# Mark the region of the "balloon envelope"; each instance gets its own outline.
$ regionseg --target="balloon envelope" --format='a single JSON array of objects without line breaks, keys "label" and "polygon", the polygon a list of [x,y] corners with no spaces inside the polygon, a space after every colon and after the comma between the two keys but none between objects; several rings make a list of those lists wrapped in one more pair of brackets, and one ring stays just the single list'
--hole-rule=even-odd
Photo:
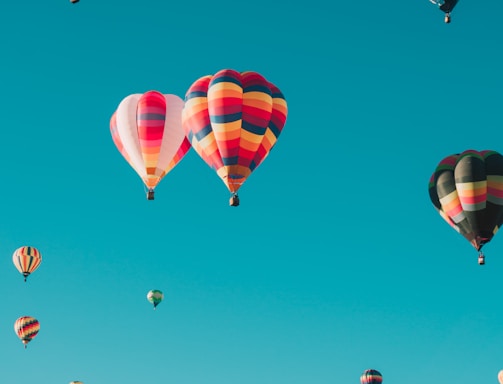
[{"label": "balloon envelope", "polygon": [[18,270],[24,277],[26,282],[27,277],[37,269],[41,263],[42,257],[40,253],[36,248],[29,246],[24,246],[19,248],[14,251],[12,259],[15,266]]},{"label": "balloon envelope", "polygon": [[158,304],[162,301],[164,297],[163,293],[159,290],[150,290],[147,295],[147,300],[154,305],[154,310]]},{"label": "balloon envelope", "polygon": [[382,377],[381,373],[376,370],[372,369],[366,369],[360,378],[360,380],[361,384],[381,384],[382,382]]},{"label": "balloon envelope", "polygon": [[29,316],[24,316],[17,319],[14,324],[14,329],[17,335],[21,340],[25,346],[37,335],[40,329],[40,325],[37,319],[33,317]]},{"label": "balloon envelope", "polygon": [[183,113],[183,128],[193,147],[198,154],[220,177],[231,193],[235,194],[250,175],[266,158],[275,144],[285,124],[287,115],[287,103],[281,91],[257,72],[239,72],[229,69],[224,69],[215,74],[203,77],[195,81],[187,91]]},{"label": "balloon envelope", "polygon": [[430,0],[430,2],[436,5],[438,5],[440,10],[446,13],[450,13],[454,8],[458,2],[458,0]]},{"label": "balloon envelope", "polygon": [[453,228],[468,240],[475,249],[480,251],[483,245],[490,241],[503,223],[503,156],[496,151],[486,150],[482,151],[468,150],[461,153],[448,156],[439,163],[429,182],[429,195],[434,206],[444,220]]},{"label": "balloon envelope", "polygon": [[142,179],[146,187],[151,191],[158,185],[162,178],[174,168],[190,149],[190,144],[185,135],[182,125],[181,115],[184,103],[182,99],[176,95],[162,94],[156,91],[150,91],[143,94],[132,94],[122,100],[110,121],[110,129],[113,141],[119,151],[130,165]]}]

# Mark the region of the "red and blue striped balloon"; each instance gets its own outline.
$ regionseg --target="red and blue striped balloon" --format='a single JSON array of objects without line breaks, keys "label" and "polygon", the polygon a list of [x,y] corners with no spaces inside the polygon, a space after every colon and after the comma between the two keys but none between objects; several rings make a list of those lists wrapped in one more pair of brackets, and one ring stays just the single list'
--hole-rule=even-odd
[{"label": "red and blue striped balloon", "polygon": [[361,384],[381,384],[382,382],[382,377],[381,373],[374,369],[366,369],[360,378],[360,380]]}]

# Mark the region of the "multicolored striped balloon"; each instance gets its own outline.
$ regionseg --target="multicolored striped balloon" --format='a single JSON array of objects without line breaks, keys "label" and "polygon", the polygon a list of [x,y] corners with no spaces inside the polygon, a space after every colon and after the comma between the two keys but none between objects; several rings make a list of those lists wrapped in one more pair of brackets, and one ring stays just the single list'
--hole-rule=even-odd
[{"label": "multicolored striped balloon", "polygon": [[164,297],[163,293],[159,290],[152,290],[148,292],[147,296],[147,300],[154,305],[154,310],[155,310],[157,305],[162,301]]},{"label": "multicolored striped balloon", "polygon": [[498,380],[500,384],[503,384],[503,370],[500,370],[498,374]]},{"label": "multicolored striped balloon", "polygon": [[36,248],[29,246],[24,246],[17,249],[13,254],[13,262],[18,271],[23,274],[25,283],[28,276],[32,273],[38,268],[42,261],[42,257],[40,253]]},{"label": "multicolored striped balloon", "polygon": [[381,384],[383,380],[382,381],[382,377],[381,373],[376,370],[372,369],[366,369],[360,378],[360,380],[361,384]]},{"label": "multicolored striped balloon", "polygon": [[17,319],[14,324],[14,329],[17,335],[21,340],[26,348],[27,344],[37,335],[40,329],[40,325],[37,319],[33,317],[29,316],[24,316]]},{"label": "multicolored striped balloon", "polygon": [[266,158],[275,144],[285,124],[287,116],[287,103],[281,91],[257,72],[244,72],[240,73],[230,69],[224,69],[212,76],[205,76],[194,82],[187,92],[182,117],[184,130],[196,152],[217,174],[223,181],[233,196],[237,196],[237,192],[250,175]]},{"label": "multicolored striped balloon", "polygon": [[482,247],[490,241],[503,223],[503,156],[496,151],[488,150],[481,151],[467,150],[461,153],[448,156],[439,163],[429,182],[429,195],[434,206],[441,216],[447,223],[468,240],[473,247],[479,252],[479,264],[484,264],[484,256],[481,251]]},{"label": "multicolored striped balloon", "polygon": [[164,176],[175,167],[191,148],[190,143],[186,137],[182,125],[181,115],[184,103],[182,99],[176,95],[162,94],[156,91],[150,91],[143,94],[132,94],[123,99],[118,108],[112,116],[110,122],[110,129],[113,141],[119,151],[141,178],[148,189],[147,198],[152,201],[154,195],[154,190]]}]

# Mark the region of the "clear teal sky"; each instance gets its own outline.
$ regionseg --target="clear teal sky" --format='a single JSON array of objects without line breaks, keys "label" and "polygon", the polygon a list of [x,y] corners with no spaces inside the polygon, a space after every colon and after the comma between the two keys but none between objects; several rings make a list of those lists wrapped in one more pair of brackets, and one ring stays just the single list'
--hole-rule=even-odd
[{"label": "clear teal sky", "polygon": [[[76,5],[64,0],[7,1],[0,11],[2,111],[0,161],[3,177],[0,234],[0,384],[65,384],[76,379],[88,384],[358,384],[360,374],[369,367],[381,371],[385,384],[497,384],[497,372],[503,368],[502,284],[503,240],[500,233],[485,247],[486,266],[477,266],[477,252],[441,219],[428,199],[428,179],[442,157],[468,149],[492,149],[503,152],[502,2],[494,0],[480,2],[460,0],[447,26],[440,11],[426,0],[394,2],[373,0],[305,2],[258,0],[246,4],[231,0],[178,2],[162,0],[82,0]],[[215,173],[192,151],[160,184],[154,201],[146,201],[142,182],[113,146],[108,121],[123,97],[153,89],[182,96],[195,79],[224,68],[259,71],[282,90],[290,107],[287,123],[276,147],[240,190],[241,206],[228,207],[228,191]],[[25,244],[39,248],[44,260],[26,284],[11,262],[12,251]],[[41,331],[25,350],[12,329],[15,319],[26,314],[40,320]],[[150,288],[163,290],[165,299],[154,312],[145,297]]]}]

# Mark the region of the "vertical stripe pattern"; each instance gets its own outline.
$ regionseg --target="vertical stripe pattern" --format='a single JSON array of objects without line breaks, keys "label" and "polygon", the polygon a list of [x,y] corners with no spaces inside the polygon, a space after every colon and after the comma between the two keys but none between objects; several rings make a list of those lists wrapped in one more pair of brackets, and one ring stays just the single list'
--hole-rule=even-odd
[{"label": "vertical stripe pattern", "polygon": [[232,194],[236,192],[256,168],[267,156],[275,144],[285,124],[287,115],[287,105],[285,99],[279,89],[269,82],[261,75],[255,72],[239,72],[229,69],[224,69],[212,76],[205,76],[195,81],[186,93],[185,104],[182,116],[182,124],[190,143],[199,155],[218,174]]},{"label": "vertical stripe pattern", "polygon": [[366,369],[360,378],[360,383],[363,384],[381,384],[383,380],[382,381],[382,377],[381,373],[374,369]]},{"label": "vertical stripe pattern", "polygon": [[12,259],[13,259],[13,263],[20,273],[21,273],[26,277],[37,269],[41,263],[42,257],[39,251],[35,247],[27,246],[22,246],[14,251]]}]

